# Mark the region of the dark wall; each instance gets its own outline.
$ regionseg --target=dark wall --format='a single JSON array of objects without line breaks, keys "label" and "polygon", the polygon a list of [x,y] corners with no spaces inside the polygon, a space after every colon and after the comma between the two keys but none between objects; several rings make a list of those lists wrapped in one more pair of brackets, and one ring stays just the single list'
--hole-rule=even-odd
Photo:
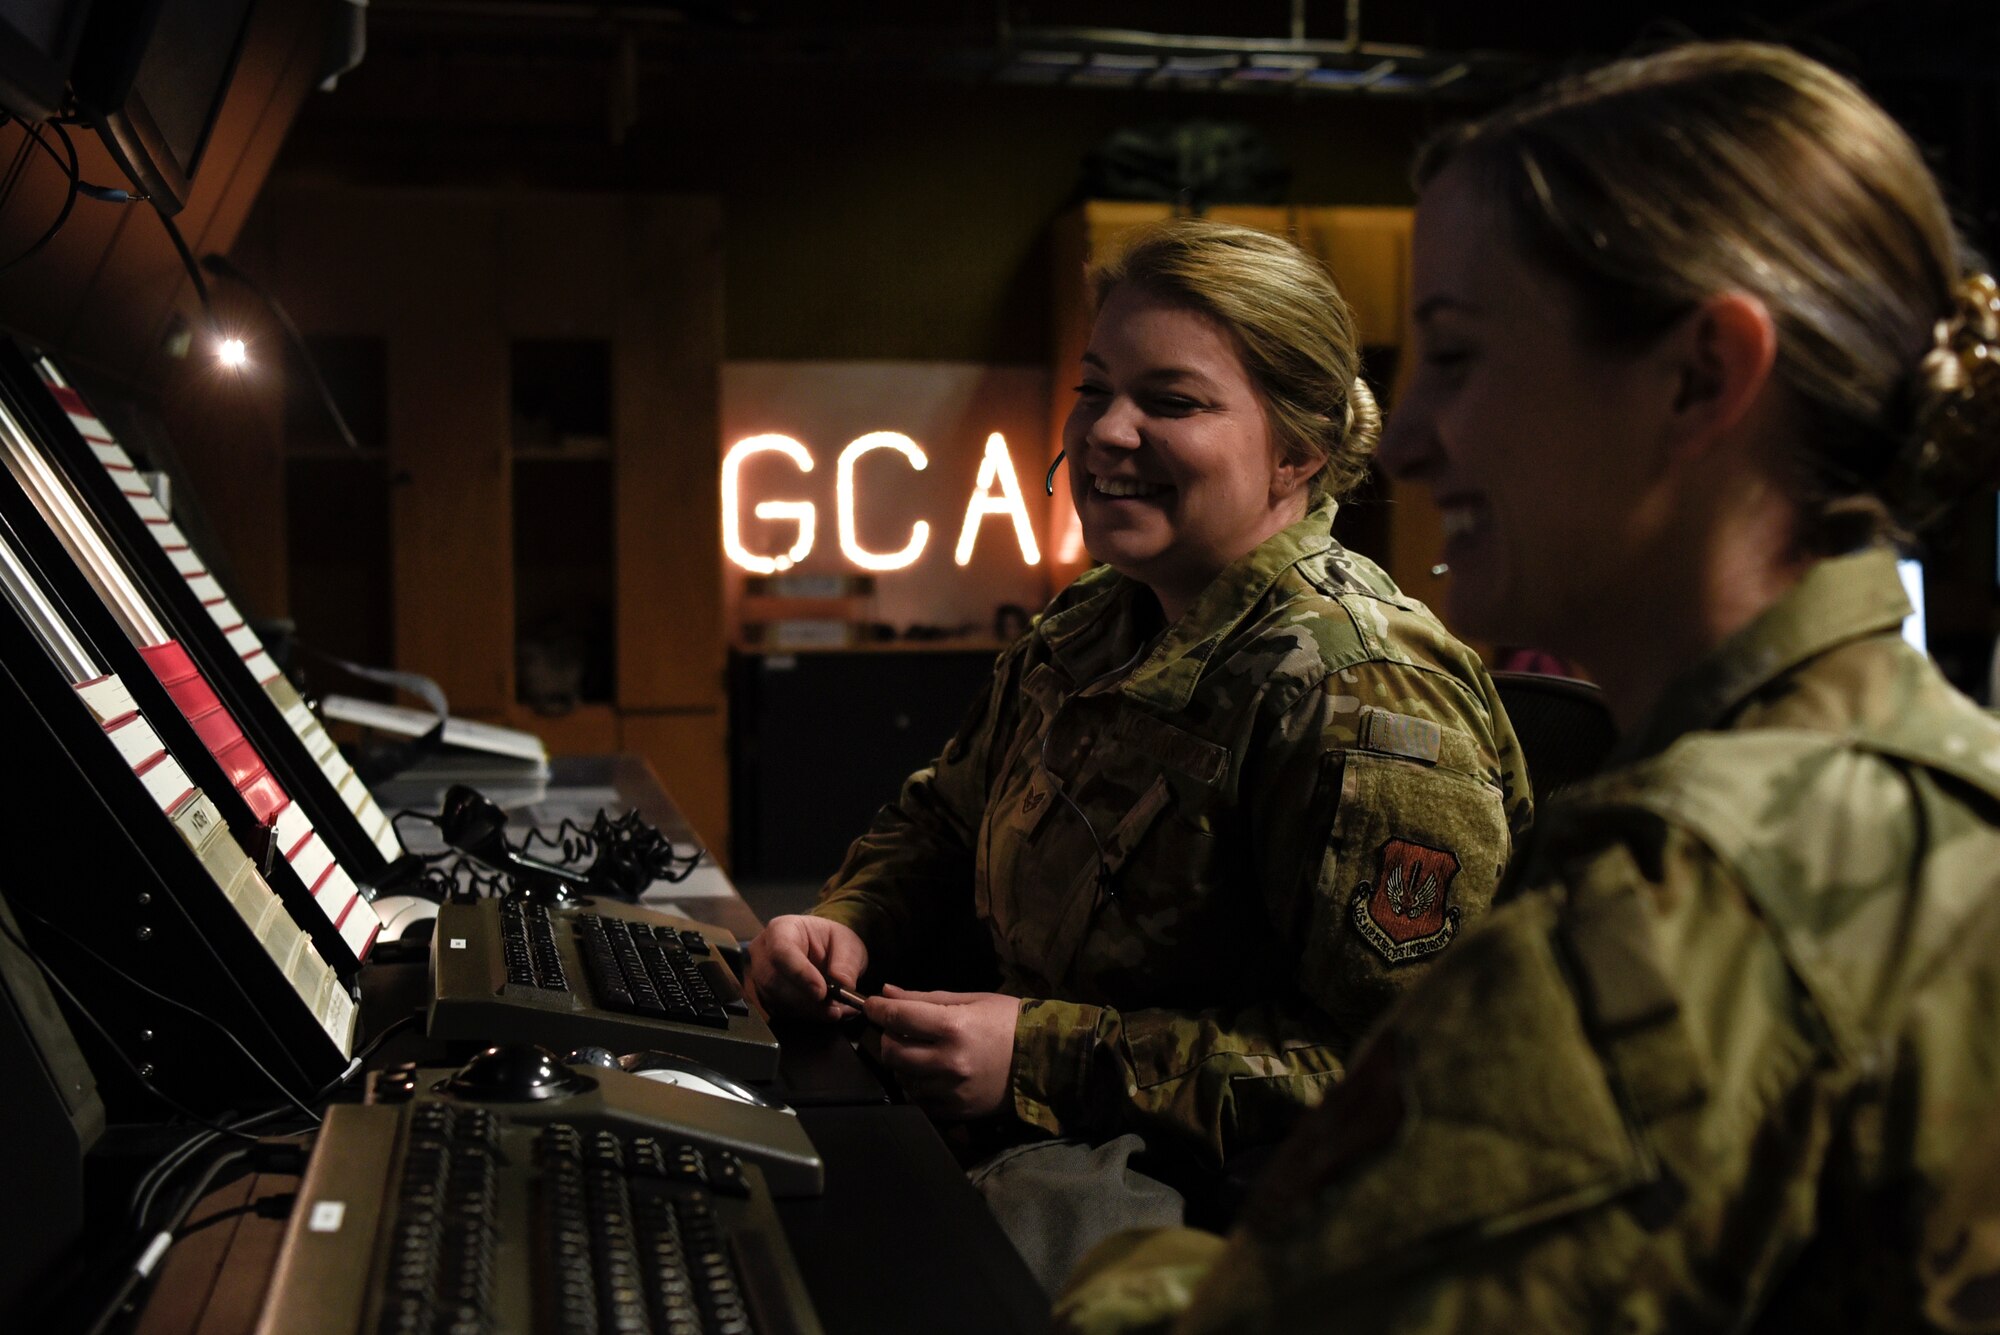
[{"label": "dark wall", "polygon": [[443,65],[394,49],[378,51],[335,92],[315,99],[290,141],[279,170],[379,183],[520,184],[711,191],[724,200],[727,356],[732,359],[907,359],[1034,363],[1048,357],[1049,261],[1043,242],[1050,222],[1072,197],[1082,156],[1115,127],[1188,117],[1233,117],[1257,126],[1294,170],[1292,199],[1312,203],[1407,203],[1406,165],[1414,142],[1437,115],[1409,102],[1224,98],[880,80],[769,67],[641,72],[637,122],[617,145],[606,127],[608,60],[576,52],[530,61],[473,53]]},{"label": "dark wall", "polygon": [[[1406,163],[1426,130],[1479,109],[1478,105],[1371,97],[1205,95],[954,83],[828,59],[731,58],[727,40],[695,37],[626,51],[614,35],[536,34],[518,20],[426,27],[387,8],[373,11],[367,59],[331,93],[314,96],[286,147],[279,170],[369,183],[621,188],[717,193],[725,204],[727,357],[738,359],[910,358],[1039,363],[1046,354],[1048,267],[1042,244],[1048,223],[1071,196],[1082,155],[1113,128],[1193,117],[1244,119],[1263,133],[1293,170],[1292,203],[1407,203]],[[1991,73],[1968,68],[2000,33],[2000,13],[1985,1],[1941,0],[1930,6],[1648,4],[1573,15],[1435,0],[1420,7],[1371,6],[1370,33],[1393,40],[1512,49],[1548,71],[1682,35],[1788,38],[1862,79],[1929,149],[1976,237],[1992,236],[1993,190],[1985,165],[2000,107]],[[1194,6],[1183,32],[1219,21],[1211,7]],[[1277,5],[1245,30],[1282,31]]]}]

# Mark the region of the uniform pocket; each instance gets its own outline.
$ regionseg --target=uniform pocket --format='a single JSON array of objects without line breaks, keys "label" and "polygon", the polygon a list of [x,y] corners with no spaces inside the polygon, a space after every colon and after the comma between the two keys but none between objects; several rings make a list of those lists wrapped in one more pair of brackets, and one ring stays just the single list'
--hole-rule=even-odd
[{"label": "uniform pocket", "polygon": [[1019,689],[1024,703],[1006,755],[998,765],[977,832],[978,853],[974,879],[974,909],[981,920],[988,922],[1003,941],[1011,938],[1020,910],[1022,861],[1064,801],[1060,780],[1041,763],[1042,741],[1062,706],[1065,680],[1046,662],[1028,671]]},{"label": "uniform pocket", "polygon": [[[1027,836],[1015,844],[1037,887],[1033,892],[1043,915],[1037,937],[1023,918],[1019,940],[1031,946],[1034,967],[1051,980],[1067,980],[1092,995],[1111,978],[1176,955],[1173,943],[1204,920],[1214,877],[1214,826],[1230,763],[1228,750],[1141,712],[1106,701],[1116,712],[1102,721],[1072,778],[1043,774],[1035,782],[1056,784],[1043,824],[1023,815],[1014,829]],[[1173,986],[1171,978],[1152,978],[1157,985]]]},{"label": "uniform pocket", "polygon": [[1437,954],[1490,905],[1511,846],[1499,787],[1457,769],[1363,751],[1344,751],[1326,756],[1326,783],[1341,793],[1320,867],[1320,917],[1305,948],[1308,976],[1341,977],[1399,967]]},{"label": "uniform pocket", "polygon": [[[1071,882],[1064,911],[1054,921],[1042,954],[1051,977],[1066,976],[1096,915],[1119,882],[1130,859],[1146,840],[1150,830],[1172,801],[1172,789],[1165,775],[1155,774],[1151,782],[1108,830],[1100,830],[1088,864],[1078,868]],[[1112,813],[1100,811],[1092,816],[1094,822]]]}]

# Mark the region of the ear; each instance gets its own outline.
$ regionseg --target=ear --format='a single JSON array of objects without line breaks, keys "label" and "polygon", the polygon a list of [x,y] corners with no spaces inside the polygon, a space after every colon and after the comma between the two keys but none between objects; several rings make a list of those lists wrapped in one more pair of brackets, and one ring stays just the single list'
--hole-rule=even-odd
[{"label": "ear", "polygon": [[1663,347],[1675,376],[1670,427],[1677,447],[1700,455],[1739,424],[1771,385],[1777,350],[1776,324],[1760,297],[1730,290],[1705,299],[1685,317]]},{"label": "ear", "polygon": [[1273,471],[1270,492],[1272,501],[1276,502],[1298,494],[1306,489],[1311,480],[1326,466],[1327,461],[1324,457],[1305,462],[1294,461],[1280,456]]}]

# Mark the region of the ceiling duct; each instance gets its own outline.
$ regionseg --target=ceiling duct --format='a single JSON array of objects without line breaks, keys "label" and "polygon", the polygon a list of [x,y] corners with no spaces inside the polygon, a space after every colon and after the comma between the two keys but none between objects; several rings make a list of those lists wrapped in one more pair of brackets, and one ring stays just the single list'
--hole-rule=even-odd
[{"label": "ceiling duct", "polygon": [[827,21],[809,6],[694,3],[563,4],[545,0],[373,0],[372,15],[380,28],[476,34],[490,44],[531,46],[542,37],[566,36],[635,44],[648,61],[700,60],[752,67],[819,65],[863,77],[927,77],[1024,85],[1249,94],[1409,96],[1491,99],[1507,95],[1547,73],[1546,63],[1523,53],[1364,41],[1361,0],[1345,0],[1344,36],[1334,39],[1308,37],[1305,0],[1292,0],[1288,29],[1265,37],[1191,35],[1114,27],[1015,25],[1001,0],[987,32],[956,22],[927,25],[898,19]]},{"label": "ceiling duct", "polygon": [[1202,36],[1076,26],[1012,26],[1002,16],[990,72],[999,82],[1234,93],[1354,94],[1488,98],[1503,95],[1540,76],[1543,66],[1518,54],[1363,41],[1361,0],[1345,0],[1345,36],[1333,40],[1308,38],[1304,0],[1292,0],[1289,33],[1269,38]]}]

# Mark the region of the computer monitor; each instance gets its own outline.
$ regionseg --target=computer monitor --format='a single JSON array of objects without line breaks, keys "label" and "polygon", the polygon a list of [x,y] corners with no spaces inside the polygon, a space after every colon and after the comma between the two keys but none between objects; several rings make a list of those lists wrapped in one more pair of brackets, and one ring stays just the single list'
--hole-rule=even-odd
[{"label": "computer monitor", "polygon": [[29,121],[42,121],[57,113],[90,9],[90,0],[8,0],[0,9],[0,108]]},{"label": "computer monitor", "polygon": [[79,103],[125,172],[167,214],[182,208],[234,69],[251,8],[251,0],[95,0],[70,79]]},{"label": "computer monitor", "polygon": [[1924,572],[1922,562],[1913,558],[1898,561],[1898,574],[1914,611],[1903,622],[1903,636],[1917,651],[1928,653],[1924,590]]}]

